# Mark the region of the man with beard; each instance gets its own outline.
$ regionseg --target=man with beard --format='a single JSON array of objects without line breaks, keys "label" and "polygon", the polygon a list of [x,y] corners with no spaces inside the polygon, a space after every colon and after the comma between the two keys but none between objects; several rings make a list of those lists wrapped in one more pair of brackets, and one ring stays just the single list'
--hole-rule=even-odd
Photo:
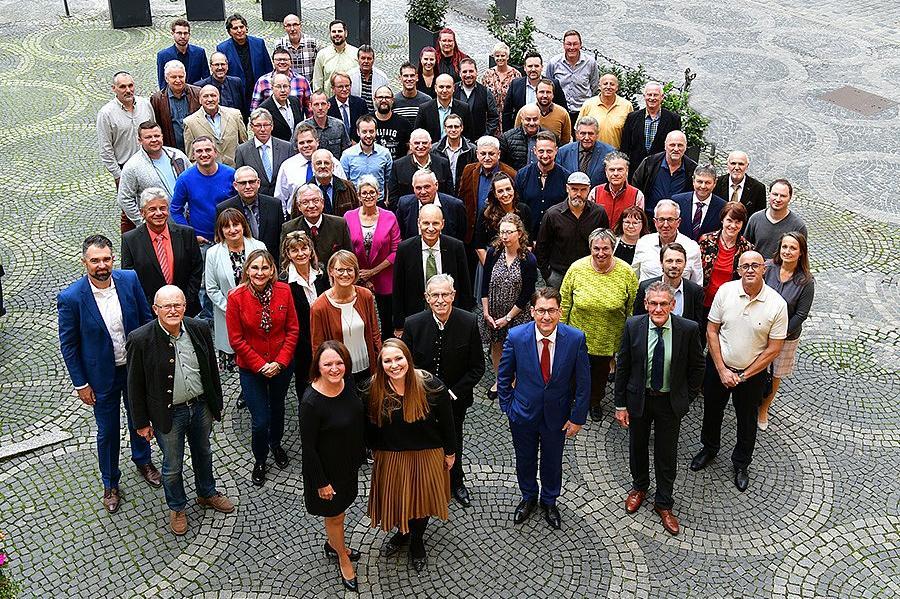
[{"label": "man with beard", "polygon": [[475,60],[467,57],[460,60],[459,65],[460,81],[456,84],[454,99],[464,102],[469,106],[472,117],[472,128],[466,136],[471,140],[476,140],[484,135],[494,135],[499,129],[499,114],[494,96],[485,86],[477,81],[478,72]]},{"label": "man with beard", "polygon": [[[554,133],[560,146],[567,144],[571,141],[572,123],[568,111],[553,102],[553,96],[554,86],[551,80],[544,78],[538,82],[536,92],[536,101],[540,114],[539,122],[541,126]],[[521,118],[517,115],[515,122],[516,127],[521,125]]]},{"label": "man with beard", "polygon": [[263,74],[271,71],[273,66],[264,42],[261,38],[248,35],[248,26],[246,18],[236,13],[226,18],[226,30],[230,37],[217,45],[216,50],[226,55],[229,67],[228,74],[238,78],[242,81],[243,95],[243,105],[249,107],[254,87],[258,78]]},{"label": "man with beard", "polygon": [[331,77],[335,73],[347,73],[352,69],[358,66],[358,49],[347,43],[347,26],[342,20],[334,20],[329,24],[330,38],[333,45],[321,49],[317,54],[314,65],[313,84],[313,91],[323,90],[328,97],[333,94]]},{"label": "man with beard", "polygon": [[398,159],[406,155],[408,151],[409,138],[412,131],[412,126],[408,120],[393,112],[394,100],[394,95],[390,87],[384,85],[376,89],[373,96],[375,107],[374,115],[376,124],[376,142],[389,150],[393,159]]}]

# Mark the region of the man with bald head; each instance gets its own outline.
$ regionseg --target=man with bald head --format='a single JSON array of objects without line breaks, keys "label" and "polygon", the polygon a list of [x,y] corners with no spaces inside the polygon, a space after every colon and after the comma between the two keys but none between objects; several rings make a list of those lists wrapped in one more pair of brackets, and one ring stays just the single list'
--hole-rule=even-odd
[{"label": "man with bald head", "polygon": [[240,210],[247,219],[252,237],[263,242],[275,259],[275,263],[279,265],[280,241],[280,236],[283,219],[281,202],[275,198],[260,192],[261,183],[259,174],[252,166],[240,166],[234,173],[233,188],[237,193],[216,205],[216,218],[224,209],[233,208]]},{"label": "man with bald head", "polygon": [[627,117],[634,109],[629,101],[618,94],[619,88],[619,81],[615,74],[607,73],[599,78],[599,94],[585,101],[579,113],[578,117],[592,116],[599,122],[598,140],[617,149],[620,147],[623,128]]},{"label": "man with bald head", "polygon": [[425,290],[428,279],[437,274],[449,274],[456,283],[456,293],[452,305],[468,310],[472,309],[474,302],[465,249],[461,241],[443,233],[445,221],[442,211],[436,204],[432,203],[422,206],[418,213],[417,226],[419,233],[401,242],[397,250],[394,266],[393,293],[393,307],[394,335],[401,338],[406,318],[426,309]]},{"label": "man with bald head", "polygon": [[[113,75],[112,88],[115,97],[106,103],[97,114],[96,127],[101,161],[113,177],[117,188],[121,175],[121,170],[124,165],[140,148],[138,140],[138,127],[143,122],[154,119],[153,110],[148,99],[135,95],[135,80],[128,72],[120,71]],[[123,229],[126,225],[128,220],[123,211],[121,218]]]},{"label": "man with bald head", "polygon": [[229,68],[227,56],[220,52],[214,52],[209,58],[210,75],[194,82],[194,86],[201,88],[207,85],[214,85],[220,92],[220,105],[240,110],[246,119],[249,115],[249,104],[245,103],[241,81],[238,77],[227,75]]},{"label": "man with bald head", "polygon": [[303,33],[301,19],[295,14],[287,14],[283,20],[283,28],[286,34],[276,42],[274,46],[286,49],[291,56],[293,70],[311,82],[313,78],[315,60],[318,52],[322,46],[319,41]]},{"label": "man with bald head", "polygon": [[442,233],[463,241],[467,231],[467,220],[465,207],[461,200],[453,196],[438,192],[437,180],[433,172],[425,170],[419,170],[413,175],[412,182],[413,193],[400,197],[395,211],[400,228],[402,240],[419,234],[418,223],[418,216],[421,208],[427,205],[437,206],[442,212],[445,223]]},{"label": "man with bald head", "polygon": [[747,170],[750,163],[750,157],[743,151],[736,150],[729,153],[727,160],[728,173],[717,178],[714,194],[728,201],[739,201],[747,208],[748,218],[753,214],[766,208],[766,188],[764,184],[747,174]]},{"label": "man with bald head", "polygon": [[134,424],[138,433],[148,442],[155,437],[163,454],[163,485],[170,514],[170,529],[177,536],[185,535],[188,526],[186,512],[187,500],[183,480],[185,439],[190,446],[191,462],[198,505],[223,513],[234,512],[234,504],[217,490],[212,468],[212,452],[209,439],[213,420],[221,421],[223,402],[216,352],[209,327],[204,321],[185,316],[186,298],[177,286],[165,285],[155,293],[152,309],[157,318],[131,332],[126,340],[128,391]]},{"label": "man with bald head", "polygon": [[529,104],[522,107],[517,115],[521,121],[521,125],[508,130],[504,131],[500,138],[501,160],[517,171],[538,160],[534,151],[536,143],[536,137],[539,131],[548,131],[540,125],[540,108],[535,104]]},{"label": "man with bald head", "polygon": [[655,206],[661,199],[671,199],[675,194],[693,191],[693,174],[698,163],[685,155],[687,144],[686,137],[682,131],[671,131],[666,137],[664,151],[648,156],[636,168],[633,179],[633,185],[645,195],[645,209],[648,219],[652,219]]},{"label": "man with bald head", "polygon": [[192,146],[193,140],[202,136],[207,136],[214,141],[218,154],[218,159],[224,164],[231,167],[235,167],[235,157],[238,145],[248,139],[247,130],[240,112],[235,109],[221,106],[218,88],[212,85],[207,85],[200,89],[199,97],[201,108],[184,119],[184,129],[185,153],[189,156],[193,155]]},{"label": "man with bald head", "polygon": [[464,102],[454,98],[455,83],[452,76],[447,74],[437,75],[434,83],[436,98],[420,107],[415,122],[415,129],[425,129],[429,134],[432,141],[436,143],[445,135],[444,126],[444,120],[448,114],[458,114],[463,121],[463,136],[472,140],[473,132],[472,116],[469,106]]},{"label": "man with bald head", "polygon": [[172,59],[163,66],[165,85],[150,97],[150,103],[153,108],[156,121],[162,129],[164,145],[184,151],[184,118],[200,108],[199,94],[201,88],[187,84],[185,67],[178,59]]},{"label": "man with bald head", "polygon": [[418,127],[410,133],[409,141],[410,153],[398,159],[393,162],[388,183],[392,205],[396,205],[397,200],[405,195],[413,193],[412,180],[414,174],[420,170],[426,170],[432,172],[436,177],[440,191],[444,193],[453,193],[454,189],[452,172],[449,159],[434,150],[432,139],[428,131]]},{"label": "man with bald head", "polygon": [[622,133],[620,150],[629,156],[629,164],[637,166],[649,155],[664,151],[665,139],[669,132],[681,129],[681,119],[678,114],[662,107],[663,93],[663,85],[657,82],[651,81],[645,84],[643,94],[645,107],[627,115]]},{"label": "man with bald head", "polygon": [[708,353],[704,386],[704,410],[701,440],[703,447],[690,464],[691,471],[699,471],[715,458],[721,446],[721,429],[724,411],[730,397],[734,405],[737,427],[737,441],[731,456],[734,472],[734,484],[741,493],[747,489],[749,481],[748,471],[755,444],[759,406],[765,393],[767,368],[780,351],[787,335],[788,316],[786,303],[779,293],[764,283],[764,257],[756,251],[747,251],[740,255],[738,270],[741,279],[724,283],[717,291],[709,313],[707,331]]}]

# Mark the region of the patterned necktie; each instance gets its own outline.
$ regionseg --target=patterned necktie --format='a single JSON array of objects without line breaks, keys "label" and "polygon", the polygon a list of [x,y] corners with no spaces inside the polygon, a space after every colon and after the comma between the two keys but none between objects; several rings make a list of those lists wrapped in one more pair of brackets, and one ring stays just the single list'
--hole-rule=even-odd
[{"label": "patterned necktie", "polygon": [[342,104],[341,109],[344,125],[349,136],[351,129],[350,118],[347,104]]},{"label": "patterned necktie", "polygon": [[310,235],[313,239],[314,240],[317,238],[318,234],[318,227],[316,226],[311,226],[310,229]]},{"label": "patterned necktie", "polygon": [[663,385],[664,363],[665,349],[663,337],[663,327],[654,327],[657,334],[657,339],[652,358],[651,381],[651,388],[656,391],[660,391]]},{"label": "patterned necktie", "polygon": [[584,150],[579,150],[580,153],[579,170],[584,173],[588,173],[591,159],[592,155],[592,152],[582,151]]},{"label": "patterned necktie", "polygon": [[693,216],[692,225],[693,237],[695,241],[698,238],[702,222],[702,212],[704,203],[698,201],[696,210]]},{"label": "patterned necktie", "polygon": [[426,260],[425,279],[426,283],[434,275],[438,274],[437,270],[436,261],[433,248],[428,248],[428,256]]},{"label": "patterned necktie", "polygon": [[172,284],[172,273],[167,256],[165,244],[165,236],[161,234],[156,237],[155,250],[161,269],[166,284]]},{"label": "patterned necktie", "polygon": [[732,202],[736,202],[740,201],[740,186],[737,184],[733,184],[731,189],[733,189],[730,200]]},{"label": "patterned necktie", "polygon": [[259,149],[260,151],[261,161],[263,165],[266,176],[269,182],[273,181],[272,180],[272,162],[270,157],[268,153],[268,145],[262,145]]},{"label": "patterned necktie", "polygon": [[540,364],[542,376],[545,384],[549,383],[551,376],[551,372],[550,353],[549,349],[550,341],[549,339],[542,339],[543,346],[540,358]]},{"label": "patterned necktie", "polygon": [[257,204],[255,202],[253,205],[247,206],[245,212],[251,231],[253,238],[258,239],[259,237],[258,208]]}]

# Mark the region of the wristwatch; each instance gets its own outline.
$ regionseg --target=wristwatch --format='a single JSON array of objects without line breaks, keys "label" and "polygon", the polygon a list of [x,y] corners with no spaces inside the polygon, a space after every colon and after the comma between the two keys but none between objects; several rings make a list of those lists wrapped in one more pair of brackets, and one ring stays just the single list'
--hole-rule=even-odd
[{"label": "wristwatch", "polygon": [[741,372],[738,377],[740,382],[743,383],[747,381],[743,372]]}]

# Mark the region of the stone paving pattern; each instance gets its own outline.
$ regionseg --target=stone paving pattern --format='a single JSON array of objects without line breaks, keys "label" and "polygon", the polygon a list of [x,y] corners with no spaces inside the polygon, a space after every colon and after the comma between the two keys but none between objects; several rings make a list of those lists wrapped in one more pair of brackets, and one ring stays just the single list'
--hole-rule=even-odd
[{"label": "stone paving pattern", "polygon": [[[368,527],[363,496],[347,514],[349,544],[364,551],[357,570],[364,597],[900,597],[900,459],[897,301],[900,209],[900,110],[895,106],[868,118],[819,99],[822,94],[847,83],[896,101],[900,72],[900,4],[883,0],[806,2],[757,0],[746,3],[637,1],[562,2],[519,0],[519,15],[533,14],[540,28],[556,35],[575,25],[590,45],[630,66],[642,62],[653,76],[678,80],[686,67],[695,71],[693,102],[714,121],[708,136],[722,148],[744,148],[752,157],[750,173],[766,182],[786,175],[798,190],[795,207],[809,224],[811,256],[818,283],[814,310],[804,330],[796,376],[783,384],[768,431],[760,434],[748,492],[734,490],[727,453],[702,473],[691,473],[686,465],[697,448],[702,407],[696,404],[682,426],[675,508],[684,528],[679,538],[667,536],[648,506],[628,517],[621,506],[628,487],[626,433],[611,421],[590,424],[566,450],[561,532],[551,532],[538,517],[514,528],[509,514],[518,500],[510,436],[497,408],[481,392],[468,418],[467,478],[475,500],[469,511],[452,505],[450,520],[428,530],[429,570],[417,577],[402,558],[382,559],[377,552],[387,535]],[[9,314],[0,324],[0,449],[58,443],[0,462],[0,527],[12,537],[13,573],[27,584],[26,597],[330,597],[341,593],[336,568],[321,555],[322,525],[303,510],[295,397],[289,399],[286,448],[295,459],[259,490],[250,484],[249,414],[232,409],[237,377],[225,376],[228,410],[214,434],[215,469],[220,489],[237,501],[237,513],[227,516],[188,508],[189,533],[181,539],[169,533],[163,495],[143,484],[123,453],[122,509],[110,517],[101,506],[92,414],[74,397],[57,347],[55,293],[81,274],[77,252],[86,233],[105,232],[118,241],[118,214],[111,180],[96,156],[95,112],[110,97],[109,76],[122,67],[135,73],[141,96],[153,92],[155,50],[170,44],[167,23],[182,12],[183,4],[154,0],[155,28],[112,31],[101,0],[77,0],[74,19],[61,18],[60,2],[0,2],[0,182],[7,191],[0,208],[0,254],[7,272],[4,282]],[[372,29],[379,62],[392,74],[406,54],[405,2],[375,2]],[[447,18],[467,50],[483,64],[494,41],[473,17],[484,17],[482,1],[459,0]],[[325,0],[314,0],[302,7],[306,31],[324,40],[333,9]],[[258,4],[242,0],[227,3],[250,18],[252,35],[281,36],[280,25],[260,22]],[[221,23],[195,23],[192,40],[210,49],[224,37]],[[733,415],[726,414],[723,447],[734,442]],[[545,57],[559,52],[559,43],[538,35]]]}]

